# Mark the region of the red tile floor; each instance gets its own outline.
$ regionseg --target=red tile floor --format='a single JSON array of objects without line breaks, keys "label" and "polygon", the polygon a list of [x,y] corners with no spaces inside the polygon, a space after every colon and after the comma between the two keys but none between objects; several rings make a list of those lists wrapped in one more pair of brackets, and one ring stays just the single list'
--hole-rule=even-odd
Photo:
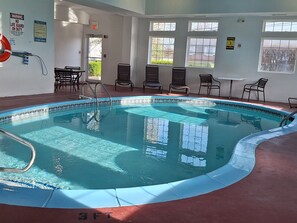
[{"label": "red tile floor", "polygon": [[[256,151],[256,166],[250,175],[241,181],[223,189],[207,194],[187,199],[176,201],[129,207],[90,209],[55,209],[22,207],[0,204],[0,223],[86,223],[109,222],[135,222],[144,223],[159,222],[188,223],[193,222],[198,223],[225,222],[232,223],[257,222],[262,223],[297,222],[297,132],[285,136],[274,138],[259,145]],[[78,92],[71,92],[67,89],[54,94],[50,94],[27,96],[0,98],[0,111],[13,108],[44,103],[78,99]],[[115,92],[112,86],[108,86],[112,96],[135,95],[143,95],[142,89],[136,89],[132,92],[127,89],[119,89]],[[265,102],[264,106],[271,106],[278,109],[292,111],[287,104]],[[146,90],[147,95],[155,94],[158,91],[152,90]]]}]

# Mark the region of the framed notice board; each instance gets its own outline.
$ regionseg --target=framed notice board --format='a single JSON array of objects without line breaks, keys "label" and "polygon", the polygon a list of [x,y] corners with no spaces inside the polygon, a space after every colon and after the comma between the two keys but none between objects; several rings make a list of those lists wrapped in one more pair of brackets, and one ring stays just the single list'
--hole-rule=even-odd
[{"label": "framed notice board", "polygon": [[47,26],[46,22],[40,21],[35,20],[34,23],[34,41],[37,42],[44,42],[45,44],[47,37]]}]

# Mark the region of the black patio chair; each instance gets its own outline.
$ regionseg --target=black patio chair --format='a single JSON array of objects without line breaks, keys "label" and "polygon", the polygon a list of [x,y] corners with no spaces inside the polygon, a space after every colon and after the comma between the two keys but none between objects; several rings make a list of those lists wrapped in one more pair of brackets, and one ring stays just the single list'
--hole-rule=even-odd
[{"label": "black patio chair", "polygon": [[186,95],[189,95],[190,91],[190,87],[186,85],[186,68],[184,67],[173,67],[172,70],[172,81],[169,85],[169,93],[171,93],[172,89],[177,90],[184,90],[186,91]]},{"label": "black patio chair", "polygon": [[248,102],[250,98],[250,93],[252,92],[256,92],[257,94],[257,100],[259,100],[259,92],[262,92],[263,94],[263,99],[265,103],[265,88],[266,84],[268,81],[268,79],[264,78],[260,78],[259,80],[254,83],[250,84],[245,84],[243,90],[242,94],[242,98],[241,99],[243,100],[244,93],[247,92],[248,94]]},{"label": "black patio chair", "polygon": [[123,63],[119,63],[118,65],[117,74],[117,79],[115,81],[115,90],[117,89],[117,85],[128,86],[130,85],[131,89],[132,92],[134,85],[134,84],[130,79],[130,73],[131,69],[130,64]]},{"label": "black patio chair", "polygon": [[219,97],[220,95],[220,91],[221,85],[220,81],[219,81],[214,78],[213,78],[212,74],[199,74],[200,80],[200,84],[199,88],[198,95],[200,94],[201,87],[206,87],[207,89],[207,96],[209,96],[212,89],[218,89],[219,91]]},{"label": "black patio chair", "polygon": [[78,90],[79,88],[79,81],[82,75],[82,72],[78,72],[80,73],[76,72],[81,70],[81,67],[79,66],[65,66],[65,69],[68,69],[72,71],[72,74],[73,82],[76,83]]},{"label": "black patio chair", "polygon": [[158,88],[161,93],[162,93],[162,86],[160,82],[159,81],[159,66],[155,65],[146,65],[145,80],[143,83],[143,90],[144,92],[146,87],[153,88]]},{"label": "black patio chair", "polygon": [[289,96],[288,101],[290,108],[297,108],[297,98],[290,97]]},{"label": "black patio chair", "polygon": [[57,68],[54,69],[55,77],[55,82],[54,87],[55,85],[55,91],[56,91],[62,87],[70,86],[70,92],[72,88],[76,91],[75,84],[71,70],[67,69]]}]

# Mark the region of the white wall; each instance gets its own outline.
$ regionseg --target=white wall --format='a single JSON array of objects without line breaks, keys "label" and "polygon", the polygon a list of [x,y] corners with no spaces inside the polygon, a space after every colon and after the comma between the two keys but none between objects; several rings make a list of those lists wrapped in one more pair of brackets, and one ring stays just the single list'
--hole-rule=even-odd
[{"label": "white wall", "polygon": [[[276,73],[258,72],[258,67],[259,53],[261,40],[263,19],[267,19],[269,17],[252,17],[244,16],[246,22],[242,23],[237,22],[238,17],[234,16],[228,16],[224,17],[218,18],[219,22],[219,26],[215,68],[213,69],[187,68],[187,83],[191,88],[191,93],[198,93],[199,81],[199,73],[211,73],[216,77],[242,77],[247,79],[244,81],[234,82],[232,94],[236,97],[241,97],[243,84],[256,81],[261,77],[265,77],[269,79],[266,89],[266,101],[272,101],[287,102],[287,98],[291,96],[296,97],[297,71],[293,74],[284,74]],[[138,32],[137,70],[136,85],[140,88],[145,75],[144,68],[148,60],[149,25],[150,19],[139,19]],[[177,29],[175,33],[175,45],[174,66],[185,66],[185,59],[187,35],[188,21],[192,18],[178,18],[174,19],[177,23]],[[169,84],[171,81],[171,74],[172,66],[164,65],[160,65],[160,80],[163,85],[164,89],[168,89]],[[235,50],[226,50],[226,39],[231,36],[236,37]],[[222,81],[221,95],[227,96],[229,92],[229,82]],[[236,47],[239,42],[241,47]],[[216,94],[215,90],[212,94]]]},{"label": "white wall", "polygon": [[82,42],[83,36],[83,25],[79,24],[69,23],[55,20],[55,67],[59,67],[62,68],[67,65],[68,66],[82,66],[81,61]]},{"label": "white wall", "polygon": [[[12,48],[13,51],[27,51],[41,57],[45,62],[48,72],[46,76],[42,74],[41,66],[36,57],[29,57],[29,65],[22,65],[22,58],[11,56],[6,62],[0,63],[0,97],[9,96],[34,94],[51,93],[54,89],[54,76],[53,72],[54,64],[54,25],[53,21],[54,11],[54,5],[53,0],[41,0],[37,1],[33,0],[20,1],[16,0],[1,0],[0,15],[0,32],[2,33],[13,43]],[[9,28],[11,12],[24,15],[24,34],[21,36],[15,36],[11,34]],[[45,43],[34,42],[33,35],[34,34],[33,30],[34,20],[43,21],[47,23],[47,38]]]},{"label": "white wall", "polygon": [[[96,34],[107,35],[107,38],[103,38],[103,53],[107,56],[104,58],[103,56],[102,73],[102,82],[105,84],[113,85],[117,75],[117,63],[125,61],[122,57],[123,45],[123,16],[115,15],[110,13],[104,12],[99,12],[95,15],[91,15],[91,21],[98,21],[98,30],[93,30],[88,26],[84,26],[84,36],[91,34]],[[85,62],[86,55],[84,55],[84,64]],[[86,48],[86,44],[84,44],[84,49]]]}]

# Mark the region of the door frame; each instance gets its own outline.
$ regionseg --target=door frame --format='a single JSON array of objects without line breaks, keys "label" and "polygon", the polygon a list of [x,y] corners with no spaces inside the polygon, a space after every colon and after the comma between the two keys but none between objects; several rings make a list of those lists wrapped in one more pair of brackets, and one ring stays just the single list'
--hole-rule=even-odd
[{"label": "door frame", "polygon": [[86,72],[84,79],[84,80],[88,80],[89,78],[89,46],[89,39],[95,37],[100,38],[102,39],[101,43],[102,47],[101,45],[102,50],[101,55],[101,78],[102,80],[103,70],[103,52],[103,43],[104,35],[102,34],[86,34],[85,37],[85,48],[84,52],[85,58],[83,62],[84,66],[85,66]]}]

